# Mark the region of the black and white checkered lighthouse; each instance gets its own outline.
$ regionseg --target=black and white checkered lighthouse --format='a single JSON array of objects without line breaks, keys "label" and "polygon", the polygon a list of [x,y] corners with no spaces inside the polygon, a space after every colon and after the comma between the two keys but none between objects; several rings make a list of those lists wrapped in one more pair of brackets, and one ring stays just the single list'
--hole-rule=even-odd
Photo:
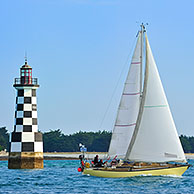
[{"label": "black and white checkered lighthouse", "polygon": [[16,101],[15,118],[14,130],[10,136],[10,146],[8,166],[9,169],[24,169],[43,168],[43,148],[42,133],[38,132],[37,111],[37,104],[36,91],[39,87],[37,78],[32,78],[32,68],[28,64],[25,58],[25,63],[20,69],[20,78],[15,78],[14,87],[17,91]]}]

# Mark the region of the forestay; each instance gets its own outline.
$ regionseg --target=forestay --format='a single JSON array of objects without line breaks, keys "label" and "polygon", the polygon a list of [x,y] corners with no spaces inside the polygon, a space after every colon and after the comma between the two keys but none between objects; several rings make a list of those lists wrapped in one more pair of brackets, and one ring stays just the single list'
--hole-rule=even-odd
[{"label": "forestay", "polygon": [[132,59],[132,60],[128,74],[125,84],[120,103],[117,114],[115,125],[114,127],[112,136],[109,149],[109,156],[113,158],[116,154],[119,158],[124,158],[126,154],[136,123],[138,113],[139,109],[140,99],[140,83],[141,77],[140,79],[141,73],[141,32],[139,32],[137,42]]},{"label": "forestay", "polygon": [[186,160],[184,154],[177,132],[170,110],[164,91],[159,75],[148,41],[146,36],[146,71],[142,101],[139,115],[138,116],[137,125],[134,132],[133,137],[126,155],[126,159],[135,161],[156,162],[161,162],[174,161],[185,162]]}]

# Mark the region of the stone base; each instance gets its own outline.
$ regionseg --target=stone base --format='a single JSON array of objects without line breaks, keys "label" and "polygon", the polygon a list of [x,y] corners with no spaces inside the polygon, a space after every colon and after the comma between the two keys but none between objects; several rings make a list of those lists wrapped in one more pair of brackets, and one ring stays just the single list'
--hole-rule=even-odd
[{"label": "stone base", "polygon": [[8,168],[11,169],[36,169],[36,168],[40,169],[44,167],[43,162],[43,152],[10,152],[9,155],[8,164]]}]

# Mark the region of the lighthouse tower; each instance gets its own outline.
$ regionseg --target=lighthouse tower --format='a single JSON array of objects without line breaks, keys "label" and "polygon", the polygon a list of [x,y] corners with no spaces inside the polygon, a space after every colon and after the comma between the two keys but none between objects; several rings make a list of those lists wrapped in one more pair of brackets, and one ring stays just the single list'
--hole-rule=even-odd
[{"label": "lighthouse tower", "polygon": [[32,68],[28,64],[25,58],[25,63],[20,69],[20,78],[16,78],[13,86],[17,91],[16,102],[15,115],[15,119],[14,130],[10,136],[10,147],[8,165],[8,169],[24,169],[43,168],[43,148],[42,133],[38,132],[37,111],[37,106],[36,91],[39,87],[37,78],[32,78]]}]

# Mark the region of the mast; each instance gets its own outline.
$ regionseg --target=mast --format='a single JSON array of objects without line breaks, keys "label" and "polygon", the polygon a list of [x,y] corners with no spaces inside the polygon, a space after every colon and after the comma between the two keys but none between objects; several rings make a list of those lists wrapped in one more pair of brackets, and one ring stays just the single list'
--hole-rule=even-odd
[{"label": "mast", "polygon": [[140,60],[141,64],[140,71],[140,93],[142,93],[142,73],[143,69],[142,71],[143,67],[143,42],[144,38],[143,34],[145,31],[145,27],[143,23],[139,26],[141,26],[141,54],[140,58],[141,62]]}]

